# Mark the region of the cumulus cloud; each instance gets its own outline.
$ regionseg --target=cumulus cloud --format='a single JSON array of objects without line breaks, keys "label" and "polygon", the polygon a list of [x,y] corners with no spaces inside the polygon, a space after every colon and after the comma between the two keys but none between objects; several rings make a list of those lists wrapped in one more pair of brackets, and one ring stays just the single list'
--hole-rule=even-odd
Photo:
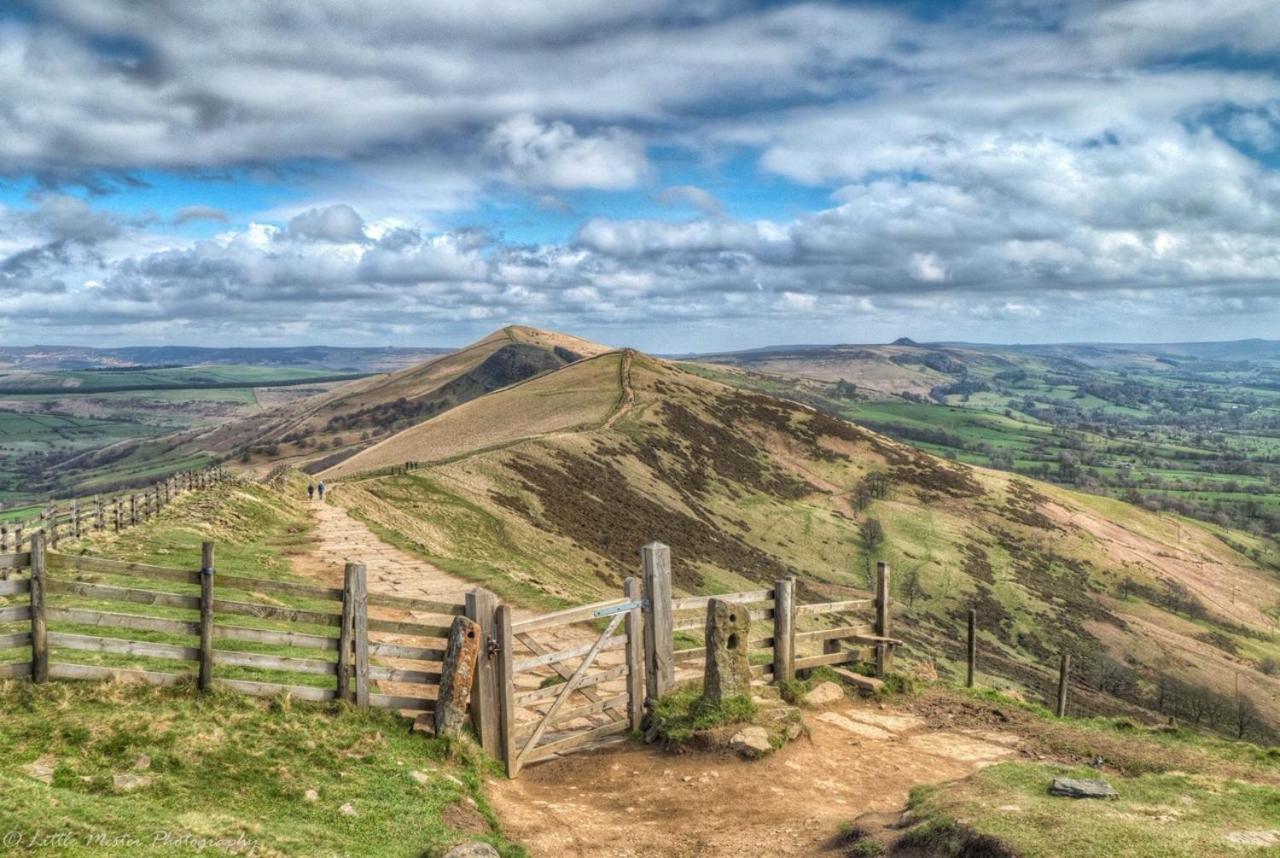
[{"label": "cumulus cloud", "polygon": [[593,135],[581,135],[566,122],[543,123],[527,113],[504,120],[492,130],[487,139],[487,147],[499,161],[507,174],[524,184],[562,189],[588,188],[606,190],[628,189],[638,182],[645,171],[646,161],[642,144],[636,136],[617,128],[606,128]]},{"label": "cumulus cloud", "polygon": [[194,221],[204,221],[227,222],[228,216],[224,210],[213,206],[203,205],[193,205],[180,208],[175,214],[173,219],[176,225],[180,225]]},{"label": "cumulus cloud", "polygon": [[287,234],[291,239],[328,242],[341,244],[346,243],[363,243],[368,240],[363,219],[350,205],[338,204],[320,208],[314,208],[292,218],[288,223]]}]

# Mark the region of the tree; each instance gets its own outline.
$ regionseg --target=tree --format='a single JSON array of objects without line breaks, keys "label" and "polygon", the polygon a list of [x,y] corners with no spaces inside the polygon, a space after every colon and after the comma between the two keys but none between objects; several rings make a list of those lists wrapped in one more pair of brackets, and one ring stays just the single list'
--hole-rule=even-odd
[{"label": "tree", "polygon": [[882,543],[885,537],[884,529],[881,523],[876,518],[868,518],[859,525],[859,532],[865,546],[869,552],[874,551],[877,546]]}]

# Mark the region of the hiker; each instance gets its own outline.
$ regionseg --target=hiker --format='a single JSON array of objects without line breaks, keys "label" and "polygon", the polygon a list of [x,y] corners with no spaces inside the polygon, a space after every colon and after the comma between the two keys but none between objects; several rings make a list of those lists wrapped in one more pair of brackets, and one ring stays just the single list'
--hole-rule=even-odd
[{"label": "hiker", "polygon": [[314,483],[309,483],[307,489],[308,496],[309,500],[314,500],[316,488]]},{"label": "hiker", "polygon": [[324,500],[326,487],[324,482],[320,481],[318,484],[318,491],[319,499],[322,503]]}]

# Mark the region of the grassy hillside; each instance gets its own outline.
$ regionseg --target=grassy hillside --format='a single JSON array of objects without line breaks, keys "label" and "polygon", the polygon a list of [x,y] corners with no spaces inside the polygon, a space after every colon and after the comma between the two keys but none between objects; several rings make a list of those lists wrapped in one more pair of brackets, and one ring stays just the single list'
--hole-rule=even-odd
[{"label": "grassy hillside", "polygon": [[[1044,695],[1061,649],[1074,653],[1085,706],[1112,710],[1139,705],[1228,730],[1238,703],[1250,712],[1244,732],[1272,736],[1261,723],[1280,724],[1280,683],[1272,670],[1280,651],[1275,631],[1280,605],[1280,575],[1265,540],[990,470],[948,462],[803,406],[727,387],[652,358],[637,356],[628,376],[633,399],[607,425],[545,434],[464,455],[455,439],[488,438],[494,414],[520,415],[537,404],[522,397],[554,384],[555,375],[493,397],[500,410],[471,405],[485,425],[474,425],[456,415],[447,423],[454,446],[422,472],[343,484],[335,496],[409,547],[516,598],[533,591],[569,601],[615,591],[622,577],[635,572],[639,546],[655,538],[673,545],[676,585],[687,593],[749,588],[795,572],[805,601],[868,586],[867,569],[875,558],[891,562],[899,615],[897,629],[913,658],[934,659],[944,674],[955,674],[965,613],[971,606],[980,610],[984,672]],[[404,440],[429,435],[444,417],[417,426]],[[431,460],[429,447],[405,458]]]},{"label": "grassy hillside", "polygon": [[796,398],[935,453],[969,463],[987,465],[1263,533],[1280,531],[1280,366],[1272,348],[1196,349],[1190,346],[935,346],[899,345],[783,348],[704,357],[698,371],[728,383]]}]

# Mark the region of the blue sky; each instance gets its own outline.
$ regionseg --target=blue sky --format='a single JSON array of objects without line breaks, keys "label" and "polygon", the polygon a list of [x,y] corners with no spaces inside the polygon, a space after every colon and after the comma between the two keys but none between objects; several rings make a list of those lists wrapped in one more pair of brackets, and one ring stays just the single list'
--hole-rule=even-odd
[{"label": "blue sky", "polygon": [[1280,19],[1268,1],[785,3],[564,0],[545,4],[398,2],[155,4],[29,0],[0,15],[0,342],[458,345],[510,322],[556,327],[612,343],[665,351],[756,347],[773,342],[877,342],[897,338],[1009,341],[1218,339],[1280,336]]}]

